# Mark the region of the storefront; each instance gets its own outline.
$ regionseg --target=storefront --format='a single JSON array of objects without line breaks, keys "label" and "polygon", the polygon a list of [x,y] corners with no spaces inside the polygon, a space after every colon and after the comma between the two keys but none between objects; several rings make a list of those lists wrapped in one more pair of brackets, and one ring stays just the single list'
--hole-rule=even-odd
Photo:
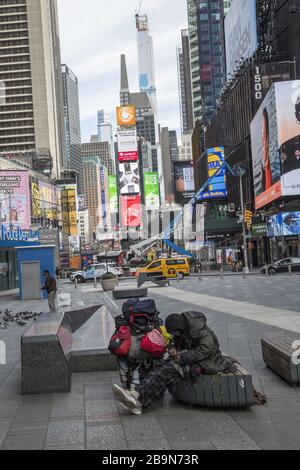
[{"label": "storefront", "polygon": [[300,257],[300,212],[294,211],[296,212],[290,212],[280,213],[267,219],[267,227],[269,239],[272,262],[282,259],[292,257]]},{"label": "storefront", "polygon": [[27,232],[24,232],[20,229],[9,231],[2,226],[1,225],[0,232],[0,292],[18,288],[19,279],[17,255],[15,248],[22,246],[34,246],[39,245],[38,235]]}]

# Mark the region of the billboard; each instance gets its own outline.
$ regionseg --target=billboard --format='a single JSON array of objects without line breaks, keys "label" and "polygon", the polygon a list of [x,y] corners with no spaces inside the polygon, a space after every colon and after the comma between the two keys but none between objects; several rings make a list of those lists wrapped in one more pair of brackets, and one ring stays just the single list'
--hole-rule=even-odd
[{"label": "billboard", "polygon": [[227,76],[233,75],[238,63],[242,60],[252,57],[258,46],[257,16],[256,13],[256,0],[233,0],[230,9],[225,18],[225,36],[226,54]]},{"label": "billboard", "polygon": [[133,130],[119,130],[117,134],[118,142],[118,160],[121,162],[138,161],[138,149],[137,134],[136,129]]},{"label": "billboard", "polygon": [[87,206],[86,208],[86,196],[84,195],[79,195],[77,196],[78,204],[78,209],[79,211],[83,211],[86,210]]},{"label": "billboard", "polygon": [[160,200],[159,181],[159,177],[158,173],[150,172],[146,173],[144,173],[144,182],[145,200],[146,210],[158,210],[160,206]]},{"label": "billboard", "polygon": [[117,107],[117,122],[118,126],[135,126],[136,124],[136,108],[133,106],[125,106],[121,107]]},{"label": "billboard", "polygon": [[107,175],[107,170],[104,166],[100,166],[100,180],[101,200],[102,221],[102,225],[105,229],[106,228],[108,223],[108,217],[106,203],[106,187],[105,182]]},{"label": "billboard", "polygon": [[61,188],[46,182],[39,180],[35,178],[31,178],[31,195],[32,217],[37,218],[43,218],[51,220],[56,221],[60,220],[61,190]]},{"label": "billboard", "polygon": [[194,173],[193,162],[189,161],[174,162],[174,168],[175,190],[175,194],[176,202],[180,204],[188,202],[192,197],[195,193],[195,186]]},{"label": "billboard", "polygon": [[62,223],[63,233],[67,234],[71,236],[77,236],[78,231],[77,226],[77,210],[76,189],[63,189],[61,193],[61,199],[62,219]]},{"label": "billboard", "polygon": [[140,183],[139,166],[138,162],[131,162],[127,163],[119,163],[119,184],[121,196],[122,195],[138,194],[140,191]]},{"label": "billboard", "polygon": [[8,228],[28,230],[31,226],[30,192],[29,191],[29,176],[27,171],[4,171],[0,170],[0,223]]},{"label": "billboard", "polygon": [[121,198],[122,222],[122,227],[128,227],[135,228],[141,226],[142,222],[141,203],[141,198],[139,194],[135,196],[125,196]]},{"label": "billboard", "polygon": [[117,177],[114,175],[108,177],[109,198],[110,204],[110,213],[113,214],[117,214],[118,212],[118,198],[117,181]]},{"label": "billboard", "polygon": [[259,209],[284,196],[298,196],[300,192],[300,80],[295,81],[281,82],[273,84],[251,124],[252,157],[256,208]]},{"label": "billboard", "polygon": [[288,213],[281,213],[271,217],[267,218],[267,233],[269,237],[295,236],[300,236],[300,212],[290,212]]},{"label": "billboard", "polygon": [[199,200],[203,200],[217,198],[227,198],[227,190],[226,169],[224,165],[225,161],[225,155],[223,147],[215,147],[207,150],[207,158],[208,174],[208,178],[212,178],[223,165],[223,168],[219,174],[215,176],[206,190],[199,196]]}]

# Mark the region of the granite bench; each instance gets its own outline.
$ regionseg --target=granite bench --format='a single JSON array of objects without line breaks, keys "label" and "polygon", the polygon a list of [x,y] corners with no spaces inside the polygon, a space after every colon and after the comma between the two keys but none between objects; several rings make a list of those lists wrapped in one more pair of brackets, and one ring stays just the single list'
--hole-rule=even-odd
[{"label": "granite bench", "polygon": [[146,288],[137,288],[131,287],[127,286],[129,287],[116,287],[113,292],[113,296],[116,300],[117,299],[141,298],[149,296],[148,295],[148,289]]},{"label": "granite bench", "polygon": [[170,282],[165,276],[157,275],[149,275],[146,273],[140,273],[138,279],[138,286],[139,288],[143,286],[146,282],[150,282],[154,284],[159,287],[170,287]]},{"label": "granite bench", "polygon": [[300,385],[300,367],[299,360],[294,361],[294,358],[299,359],[300,354],[298,354],[295,348],[292,347],[295,340],[281,337],[282,338],[265,339],[267,338],[261,340],[262,348],[262,353],[264,361],[270,369],[292,386]]},{"label": "granite bench", "polygon": [[115,329],[114,320],[105,306],[94,306],[79,310],[53,314],[48,314],[31,325],[21,338],[22,394],[34,394],[70,392],[72,372],[92,372],[112,370],[117,370],[116,359],[110,354],[107,348],[111,336]]},{"label": "granite bench", "polygon": [[180,402],[196,406],[222,408],[247,408],[254,405],[254,389],[251,374],[239,365],[237,372],[228,374],[221,374],[213,376],[205,375],[201,376],[194,382],[189,379],[183,379],[179,380],[170,388],[170,392],[173,397]]}]

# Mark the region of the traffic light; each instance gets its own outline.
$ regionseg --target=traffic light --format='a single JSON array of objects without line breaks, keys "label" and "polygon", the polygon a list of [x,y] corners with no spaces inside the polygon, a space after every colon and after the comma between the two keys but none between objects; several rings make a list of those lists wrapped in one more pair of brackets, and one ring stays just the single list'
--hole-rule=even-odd
[{"label": "traffic light", "polygon": [[253,213],[250,211],[246,210],[245,213],[245,221],[247,229],[250,230],[252,228],[253,220]]}]

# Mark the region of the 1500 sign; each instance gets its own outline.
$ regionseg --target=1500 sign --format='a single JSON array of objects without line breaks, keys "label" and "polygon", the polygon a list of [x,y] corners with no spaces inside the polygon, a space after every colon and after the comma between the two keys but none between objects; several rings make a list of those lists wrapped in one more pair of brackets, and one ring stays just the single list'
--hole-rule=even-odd
[{"label": "1500 sign", "polygon": [[262,76],[261,76],[259,67],[255,67],[255,73],[254,80],[255,86],[254,84],[255,92],[255,99],[259,101],[262,100],[263,96],[263,95]]}]

